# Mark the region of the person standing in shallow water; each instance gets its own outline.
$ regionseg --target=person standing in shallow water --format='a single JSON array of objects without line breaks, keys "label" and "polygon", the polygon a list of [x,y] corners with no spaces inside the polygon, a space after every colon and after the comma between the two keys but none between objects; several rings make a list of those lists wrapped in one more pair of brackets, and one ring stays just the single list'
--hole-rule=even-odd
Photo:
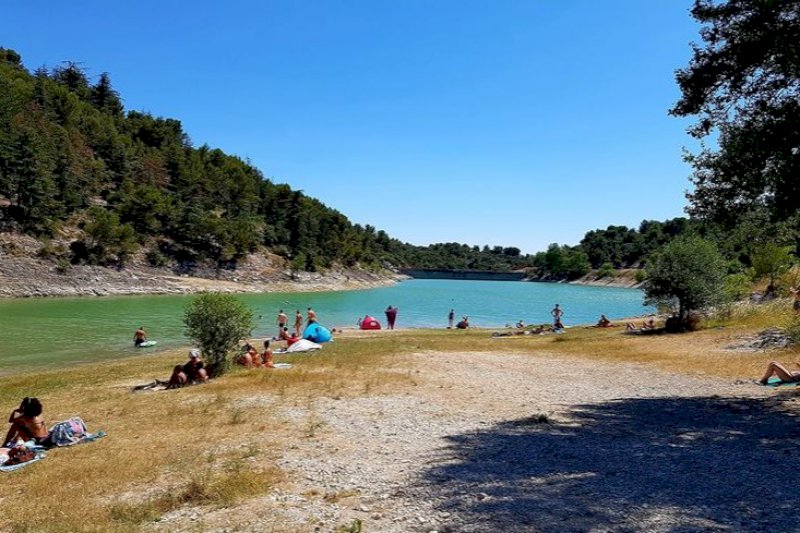
[{"label": "person standing in shallow water", "polygon": [[297,309],[296,312],[295,317],[295,321],[294,325],[296,336],[300,336],[303,325],[303,316],[299,309]]},{"label": "person standing in shallow water", "polygon": [[551,312],[553,318],[554,326],[557,327],[561,326],[561,319],[563,316],[563,311],[558,304],[556,304]]},{"label": "person standing in shallow water", "polygon": [[451,308],[451,309],[448,315],[448,329],[452,329],[454,324],[454,320],[455,316],[454,309]]},{"label": "person standing in shallow water", "polygon": [[390,305],[387,308],[385,312],[387,320],[388,325],[388,329],[393,330],[395,324],[398,308],[394,307]]},{"label": "person standing in shallow water", "polygon": [[133,338],[134,344],[137,348],[139,346],[147,340],[147,334],[142,325],[135,333]]},{"label": "person standing in shallow water", "polygon": [[288,321],[288,316],[284,313],[283,309],[280,309],[277,318],[276,322],[278,326],[278,337],[283,330],[285,326],[286,328]]}]

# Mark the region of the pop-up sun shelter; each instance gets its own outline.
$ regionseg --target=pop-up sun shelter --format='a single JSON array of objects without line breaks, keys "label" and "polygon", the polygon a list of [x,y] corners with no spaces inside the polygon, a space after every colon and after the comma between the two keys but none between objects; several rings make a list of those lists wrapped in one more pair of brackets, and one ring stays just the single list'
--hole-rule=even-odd
[{"label": "pop-up sun shelter", "polygon": [[377,319],[368,315],[366,315],[361,322],[360,329],[365,330],[377,330],[381,329],[381,326]]},{"label": "pop-up sun shelter", "polygon": [[304,331],[303,338],[316,343],[322,343],[332,341],[332,333],[327,329],[315,322],[308,325]]}]

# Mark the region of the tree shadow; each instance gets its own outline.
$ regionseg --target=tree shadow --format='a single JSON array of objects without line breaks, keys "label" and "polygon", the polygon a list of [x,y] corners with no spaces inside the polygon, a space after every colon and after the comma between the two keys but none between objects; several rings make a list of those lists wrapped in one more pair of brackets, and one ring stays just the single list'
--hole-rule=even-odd
[{"label": "tree shadow", "polygon": [[645,531],[750,530],[800,531],[800,516],[795,508],[800,491],[800,420],[784,397],[767,399],[737,399],[715,397],[628,399],[573,407],[566,422],[551,422],[539,415],[498,424],[487,430],[451,436],[410,492],[422,498],[434,498],[439,512],[451,512],[455,521],[443,531]]}]

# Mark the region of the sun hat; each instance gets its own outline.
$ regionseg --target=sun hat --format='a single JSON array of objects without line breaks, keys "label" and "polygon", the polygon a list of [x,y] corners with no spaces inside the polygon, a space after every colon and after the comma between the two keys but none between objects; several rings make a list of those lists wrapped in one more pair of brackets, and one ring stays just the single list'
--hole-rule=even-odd
[{"label": "sun hat", "polygon": [[189,351],[189,357],[192,358],[199,358],[200,356],[200,350],[198,349],[193,349]]}]

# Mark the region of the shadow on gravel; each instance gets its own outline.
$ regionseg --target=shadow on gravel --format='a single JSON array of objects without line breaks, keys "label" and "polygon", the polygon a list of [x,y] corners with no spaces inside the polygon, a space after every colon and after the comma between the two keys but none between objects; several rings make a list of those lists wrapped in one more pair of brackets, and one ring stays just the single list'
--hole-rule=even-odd
[{"label": "shadow on gravel", "polygon": [[574,407],[569,423],[551,423],[535,417],[502,423],[484,431],[449,437],[450,445],[442,449],[410,493],[437,501],[437,511],[455,513],[459,520],[439,531],[645,531],[749,530],[800,531],[800,518],[796,507],[800,491],[800,418],[786,409],[783,401],[793,396],[772,399],[682,398],[630,399]]}]

